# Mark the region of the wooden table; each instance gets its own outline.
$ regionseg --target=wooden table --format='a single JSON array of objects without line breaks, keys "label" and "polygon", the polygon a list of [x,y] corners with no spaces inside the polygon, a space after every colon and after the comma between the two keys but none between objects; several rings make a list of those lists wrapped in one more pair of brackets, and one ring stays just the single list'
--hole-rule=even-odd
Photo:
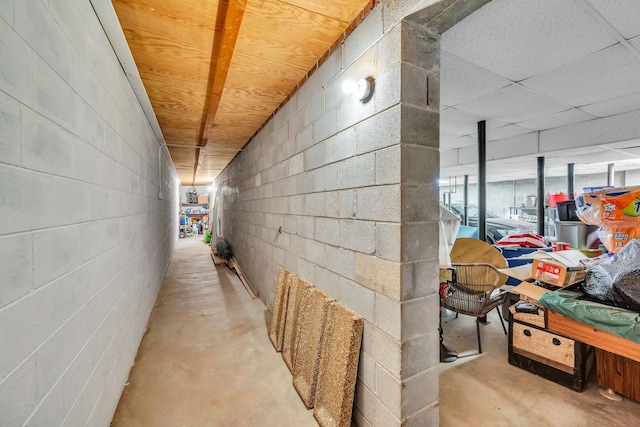
[{"label": "wooden table", "polygon": [[640,344],[635,342],[601,330],[569,318],[551,310],[546,309],[546,322],[548,330],[592,346],[596,348],[596,362],[598,378],[598,384],[603,387],[611,389],[636,401],[640,402]]}]

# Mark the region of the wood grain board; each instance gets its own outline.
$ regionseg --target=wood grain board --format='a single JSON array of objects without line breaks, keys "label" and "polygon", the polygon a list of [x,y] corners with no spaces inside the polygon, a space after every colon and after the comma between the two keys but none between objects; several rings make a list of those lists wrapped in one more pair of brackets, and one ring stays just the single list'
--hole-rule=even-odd
[{"label": "wood grain board", "polygon": [[321,427],[349,427],[351,423],[351,418],[363,328],[363,318],[356,313],[337,303],[331,303],[328,309],[325,331],[320,360],[314,409],[314,416]]},{"label": "wood grain board", "polygon": [[305,405],[309,409],[314,405],[321,351],[322,347],[326,320],[329,304],[335,300],[316,288],[312,287],[304,290],[301,302],[300,325],[297,342],[297,350],[293,370],[293,384]]},{"label": "wood grain board", "polygon": [[[197,176],[192,176],[197,164],[196,150],[169,150],[183,185],[202,185],[210,183],[289,95],[307,74],[355,21],[359,22],[372,4],[371,0],[353,0],[322,2],[306,0],[184,0],[177,2],[170,0],[112,0],[115,9],[167,144],[198,146],[204,139],[210,149],[205,151],[203,164],[197,168]],[[226,9],[233,11],[246,2],[241,21],[231,19],[227,33],[238,35],[235,44],[224,44],[223,35]],[[217,153],[215,148],[226,149]]]},{"label": "wood grain board", "polygon": [[270,328],[269,337],[276,351],[281,352],[282,348],[284,333],[284,326],[289,293],[289,282],[290,278],[293,274],[291,271],[285,268],[280,268],[278,274],[274,299],[272,316]]},{"label": "wood grain board", "polygon": [[297,276],[293,276],[292,281],[289,286],[289,295],[286,312],[282,350],[282,357],[290,371],[293,372],[293,365],[296,356],[301,302],[305,290],[313,287],[309,282]]},{"label": "wood grain board", "polygon": [[571,319],[551,310],[546,310],[547,320],[547,329],[551,331],[612,353],[640,362],[640,344],[609,333],[598,329],[586,324]]}]

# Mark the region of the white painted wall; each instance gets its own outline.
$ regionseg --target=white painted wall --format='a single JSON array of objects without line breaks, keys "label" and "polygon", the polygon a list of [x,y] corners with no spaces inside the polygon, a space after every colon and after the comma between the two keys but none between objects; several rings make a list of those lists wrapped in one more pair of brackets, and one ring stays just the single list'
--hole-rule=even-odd
[{"label": "white painted wall", "polygon": [[0,0],[0,426],[108,426],[118,401],[177,238],[178,206],[177,178],[172,166],[163,163],[163,200],[158,199],[158,148],[159,144],[88,0]]}]

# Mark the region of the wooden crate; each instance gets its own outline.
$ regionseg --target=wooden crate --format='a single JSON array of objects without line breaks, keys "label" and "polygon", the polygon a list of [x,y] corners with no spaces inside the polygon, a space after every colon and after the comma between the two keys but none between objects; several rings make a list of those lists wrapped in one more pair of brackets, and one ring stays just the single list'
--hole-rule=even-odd
[{"label": "wooden crate", "polygon": [[577,391],[582,391],[593,366],[595,355],[594,348],[578,341],[552,333],[540,326],[540,320],[539,315],[531,314],[527,316],[522,316],[526,313],[518,313],[519,320],[512,316],[509,322],[508,360],[510,364]]}]

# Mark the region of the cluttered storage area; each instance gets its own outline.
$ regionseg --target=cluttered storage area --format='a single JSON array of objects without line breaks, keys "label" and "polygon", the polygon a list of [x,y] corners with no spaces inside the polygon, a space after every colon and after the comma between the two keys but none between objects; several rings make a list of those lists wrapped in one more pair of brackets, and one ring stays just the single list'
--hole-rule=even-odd
[{"label": "cluttered storage area", "polygon": [[[510,236],[491,245],[482,240],[461,236],[456,213],[447,215],[448,209],[441,205],[444,243],[441,238],[440,298],[442,307],[458,314],[476,316],[478,352],[482,353],[482,323],[488,313],[496,309],[508,341],[506,357],[509,364],[578,392],[582,391],[591,373],[595,371],[601,395],[612,400],[628,399],[640,403],[640,187],[609,187],[585,189],[567,203],[575,230],[588,230],[591,237],[581,236],[578,244],[569,245],[556,239],[552,242],[532,233]],[[445,334],[441,339],[441,362],[451,362],[457,358],[455,337]]]}]

